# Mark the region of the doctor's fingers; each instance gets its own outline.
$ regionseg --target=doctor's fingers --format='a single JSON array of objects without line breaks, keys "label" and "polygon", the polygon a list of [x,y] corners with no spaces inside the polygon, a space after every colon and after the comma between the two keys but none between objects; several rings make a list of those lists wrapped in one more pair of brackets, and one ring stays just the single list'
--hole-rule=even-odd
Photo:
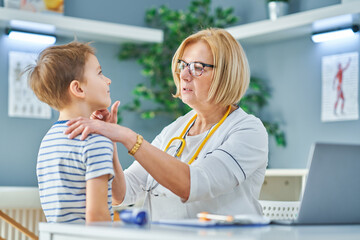
[{"label": "doctor's fingers", "polygon": [[90,119],[92,119],[105,120],[107,115],[109,115],[109,114],[108,110],[98,110],[94,112],[93,112],[90,117]]},{"label": "doctor's fingers", "polygon": [[110,118],[109,122],[113,123],[117,123],[117,120],[118,108],[120,104],[120,101],[117,101],[112,105],[111,110]]},{"label": "doctor's fingers", "polygon": [[67,122],[66,124],[67,126],[71,126],[79,122],[80,121],[82,121],[86,119],[87,118],[82,117],[79,117],[72,119]]},{"label": "doctor's fingers", "polygon": [[70,133],[69,138],[73,138],[81,134],[80,140],[82,140],[86,139],[89,134],[94,133],[101,134],[104,129],[106,129],[106,124],[111,124],[100,120],[94,120],[83,118],[85,119],[80,120],[69,127],[67,131]]},{"label": "doctor's fingers", "polygon": [[65,134],[69,135],[68,137],[71,139],[77,136],[82,133],[83,129],[84,131],[85,126],[84,124],[89,121],[97,121],[95,120],[86,119],[82,117],[81,117],[79,118],[78,118],[71,120],[66,123],[68,126],[64,133]]},{"label": "doctor's fingers", "polygon": [[65,134],[68,134],[68,138],[71,139],[75,138],[77,136],[82,133],[85,128],[83,125],[79,125],[75,124],[71,126],[65,131]]},{"label": "doctor's fingers", "polygon": [[78,122],[69,127],[70,128],[68,137],[71,139],[72,139],[81,134],[80,140],[85,140],[89,134],[94,133],[96,128],[93,128],[89,125],[91,124],[86,124],[82,123],[82,124]]},{"label": "doctor's fingers", "polygon": [[110,113],[108,109],[104,109],[98,110],[92,113],[90,118],[93,119],[101,120],[107,122],[113,123],[117,123],[117,116],[118,108],[120,104],[120,101],[117,101],[112,105]]},{"label": "doctor's fingers", "polygon": [[80,140],[85,140],[90,133],[91,135],[91,131],[90,127],[85,127],[82,131],[81,135]]}]

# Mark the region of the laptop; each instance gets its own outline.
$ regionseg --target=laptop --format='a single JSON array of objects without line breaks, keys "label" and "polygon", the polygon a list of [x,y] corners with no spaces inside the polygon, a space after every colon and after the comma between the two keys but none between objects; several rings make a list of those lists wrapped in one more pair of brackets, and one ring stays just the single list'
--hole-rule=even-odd
[{"label": "laptop", "polygon": [[280,220],[272,221],[276,224],[306,225],[309,224],[360,224],[360,145],[339,144],[319,143],[315,143],[311,148],[309,158],[309,170],[307,179],[297,218],[294,220]]}]

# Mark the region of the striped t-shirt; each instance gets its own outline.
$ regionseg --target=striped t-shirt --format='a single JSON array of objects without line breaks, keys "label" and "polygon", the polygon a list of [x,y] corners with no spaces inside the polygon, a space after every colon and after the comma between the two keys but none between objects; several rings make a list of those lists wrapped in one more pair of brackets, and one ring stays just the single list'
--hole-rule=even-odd
[{"label": "striped t-shirt", "polygon": [[37,174],[41,204],[48,222],[85,222],[86,192],[86,181],[106,174],[110,174],[108,185],[108,208],[113,219],[111,184],[114,176],[113,165],[113,144],[111,140],[101,135],[95,134],[90,134],[84,141],[80,141],[80,135],[73,139],[69,139],[64,133],[67,128],[66,121],[56,121],[42,140],[38,156],[37,167]]}]

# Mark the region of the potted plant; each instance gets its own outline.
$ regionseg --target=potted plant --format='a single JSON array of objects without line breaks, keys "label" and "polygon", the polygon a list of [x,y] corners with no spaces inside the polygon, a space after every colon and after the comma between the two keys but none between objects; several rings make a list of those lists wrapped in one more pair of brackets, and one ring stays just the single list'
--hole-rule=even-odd
[{"label": "potted plant", "polygon": [[[141,44],[131,43],[123,44],[118,56],[119,60],[130,59],[136,59],[143,67],[142,74],[147,77],[149,81],[137,85],[133,91],[134,98],[132,102],[123,104],[120,108],[118,121],[122,121],[121,111],[130,111],[139,113],[143,119],[151,119],[161,114],[165,114],[173,119],[183,115],[191,109],[177,98],[173,98],[172,94],[176,92],[176,88],[172,78],[171,67],[172,56],[181,42],[189,35],[197,31],[207,27],[214,27],[223,28],[229,25],[234,24],[237,20],[233,13],[233,8],[222,9],[222,8],[211,9],[211,0],[193,0],[187,10],[172,10],[165,6],[149,9],[146,13],[146,21],[149,26],[155,28],[161,28],[164,32],[164,39],[162,43],[146,44]],[[249,89],[247,93],[240,102],[240,107],[249,113],[258,116],[260,115],[260,110],[267,104],[270,94],[265,82],[258,78],[252,77]],[[269,134],[274,137],[278,145],[285,146],[286,144],[285,134],[280,128],[278,123],[270,122],[262,120]],[[148,101],[153,103],[145,107],[143,103]]]},{"label": "potted plant", "polygon": [[267,0],[269,18],[274,21],[275,20],[279,17],[283,16],[288,14],[288,10],[289,0]]}]

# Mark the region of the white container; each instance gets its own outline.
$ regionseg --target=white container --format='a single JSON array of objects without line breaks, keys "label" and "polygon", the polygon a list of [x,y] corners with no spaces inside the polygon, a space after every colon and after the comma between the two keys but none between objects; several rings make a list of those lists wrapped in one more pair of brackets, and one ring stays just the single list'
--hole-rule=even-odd
[{"label": "white container", "polygon": [[25,1],[19,0],[4,0],[4,7],[7,8],[11,8],[28,11],[45,13],[58,14],[63,15],[64,11],[64,0],[29,0]]},{"label": "white container", "polygon": [[274,21],[275,20],[280,17],[288,14],[288,2],[280,1],[270,1],[272,2],[268,2],[268,10],[269,18]]}]

